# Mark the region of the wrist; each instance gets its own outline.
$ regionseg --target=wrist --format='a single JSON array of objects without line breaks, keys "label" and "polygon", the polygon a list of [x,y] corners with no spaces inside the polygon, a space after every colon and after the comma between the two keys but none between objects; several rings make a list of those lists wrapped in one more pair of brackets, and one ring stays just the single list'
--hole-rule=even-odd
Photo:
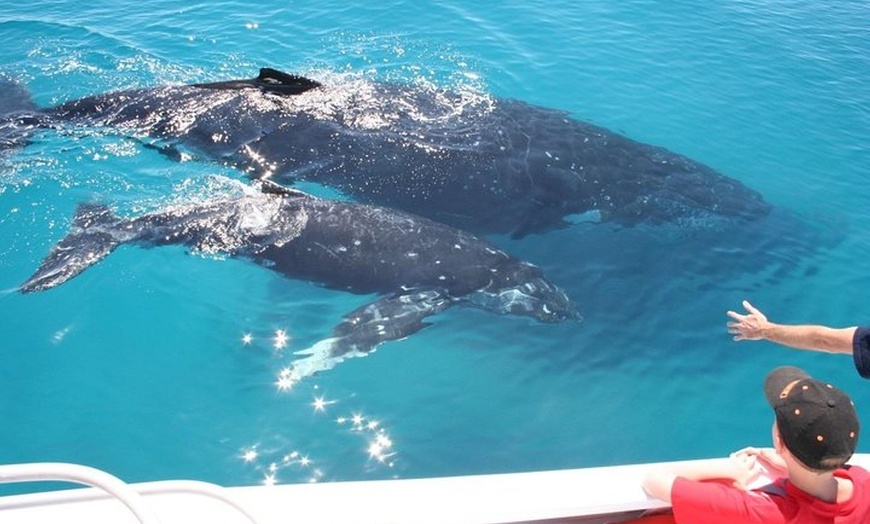
[{"label": "wrist", "polygon": [[768,321],[759,326],[758,333],[762,339],[773,341],[775,342],[781,338],[781,331],[784,326],[770,322]]}]

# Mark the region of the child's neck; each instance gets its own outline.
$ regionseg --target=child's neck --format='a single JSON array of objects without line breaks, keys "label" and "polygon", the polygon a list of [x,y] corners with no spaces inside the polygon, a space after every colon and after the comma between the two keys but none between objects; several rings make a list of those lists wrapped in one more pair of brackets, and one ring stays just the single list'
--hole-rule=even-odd
[{"label": "child's neck", "polygon": [[836,477],[833,472],[817,472],[799,467],[789,469],[789,481],[796,487],[810,495],[825,502],[832,503],[836,503],[845,501],[851,498],[853,485],[850,480]]}]

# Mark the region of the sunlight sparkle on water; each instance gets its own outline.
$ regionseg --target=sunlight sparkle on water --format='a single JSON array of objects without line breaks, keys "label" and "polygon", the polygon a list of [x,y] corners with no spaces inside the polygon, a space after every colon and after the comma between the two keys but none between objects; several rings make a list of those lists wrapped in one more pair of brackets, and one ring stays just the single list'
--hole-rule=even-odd
[{"label": "sunlight sparkle on water", "polygon": [[[277,437],[281,442],[277,445],[269,445],[262,442],[243,448],[239,458],[257,473],[258,481],[265,485],[271,485],[303,480],[299,477],[303,474],[308,482],[320,482],[326,475],[332,457],[320,457],[314,460],[297,448],[289,446],[285,435]],[[332,428],[325,428],[327,433],[335,432],[337,426],[344,426],[343,434],[352,439],[362,439],[362,446],[357,443],[348,443],[351,449],[358,449],[365,461],[359,465],[369,470],[374,464],[380,467],[395,468],[398,453],[395,448],[395,444],[382,422],[359,411],[350,411],[325,420]],[[318,384],[309,384],[311,394],[310,409],[315,413],[337,408],[343,401],[329,398]],[[280,389],[289,389],[300,381],[293,375],[293,368],[286,368],[279,376],[278,384]],[[306,440],[317,439],[320,435],[311,435],[306,433],[302,438]],[[344,453],[338,453],[337,458],[345,462]]]},{"label": "sunlight sparkle on water", "polygon": [[280,329],[276,331],[273,340],[273,344],[276,349],[282,349],[286,347],[289,342],[289,337],[285,331]]},{"label": "sunlight sparkle on water", "polygon": [[374,459],[385,464],[389,467],[393,467],[394,463],[387,460],[397,453],[392,451],[393,441],[388,435],[385,429],[381,428],[379,421],[372,419],[368,419],[359,413],[354,413],[350,418],[344,417],[339,417],[335,420],[337,424],[341,425],[350,421],[352,425],[352,431],[370,433],[375,436],[368,441],[367,452],[369,458]]},{"label": "sunlight sparkle on water", "polygon": [[243,452],[242,457],[243,460],[248,463],[252,462],[258,458],[258,453],[254,447],[253,447]]},{"label": "sunlight sparkle on water", "polygon": [[284,368],[280,373],[277,381],[276,382],[276,386],[279,391],[286,391],[290,390],[295,382],[290,374],[291,370],[288,368]]},{"label": "sunlight sparkle on water", "polygon": [[[385,433],[379,433],[369,444],[368,451],[369,457],[385,464],[388,458],[395,454],[388,451],[392,448],[392,441]],[[388,465],[392,467],[392,463]]]},{"label": "sunlight sparkle on water", "polygon": [[312,403],[315,412],[324,412],[327,406],[336,403],[337,401],[326,400],[323,396],[318,396],[320,397],[315,397]]}]

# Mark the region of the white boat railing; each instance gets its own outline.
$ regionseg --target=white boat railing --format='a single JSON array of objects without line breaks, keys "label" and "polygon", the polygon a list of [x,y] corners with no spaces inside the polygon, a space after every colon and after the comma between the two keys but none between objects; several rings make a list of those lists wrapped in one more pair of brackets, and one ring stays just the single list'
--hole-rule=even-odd
[{"label": "white boat railing", "polygon": [[56,481],[76,483],[98,488],[112,495],[126,506],[142,524],[159,524],[160,521],[143,499],[141,495],[115,476],[95,468],[76,464],[62,463],[27,463],[0,466],[0,483],[14,483]]},{"label": "white boat railing", "polygon": [[[231,507],[250,523],[257,524],[257,520],[241,505],[226,493],[225,488],[209,483],[200,481],[180,480],[149,482],[136,484],[135,489],[115,476],[96,468],[70,463],[29,463],[25,464],[0,465],[0,484],[35,482],[68,482],[98,488],[103,492],[92,490],[68,490],[39,494],[39,505],[79,503],[104,499],[108,495],[116,499],[126,506],[141,524],[160,524],[161,520],[146,501],[144,495],[195,495],[216,500]],[[15,508],[17,503],[0,503],[0,511]],[[17,504],[22,507],[32,503],[23,501]]]}]

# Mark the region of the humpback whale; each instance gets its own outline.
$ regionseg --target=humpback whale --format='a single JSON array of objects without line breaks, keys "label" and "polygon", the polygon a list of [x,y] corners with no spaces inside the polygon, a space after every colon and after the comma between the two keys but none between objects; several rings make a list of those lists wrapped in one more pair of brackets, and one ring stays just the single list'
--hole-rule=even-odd
[{"label": "humpback whale", "polygon": [[527,316],[547,323],[579,319],[576,309],[564,292],[546,279],[539,267],[518,259],[468,232],[396,210],[349,202],[322,199],[265,182],[259,190],[236,182],[242,190],[218,197],[186,202],[133,218],[120,218],[102,204],[79,204],[69,233],[52,248],[33,275],[19,287],[25,293],[44,291],[64,283],[105,258],[121,244],[144,246],[184,245],[195,251],[251,260],[282,275],[357,294],[376,294],[378,299],[347,314],[330,336],[301,353],[308,356],[296,360],[282,378],[295,380],[329,368],[347,357],[366,355],[383,342],[404,338],[427,326],[426,318],[454,305],[468,305],[503,314]]},{"label": "humpback whale", "polygon": [[266,178],[288,187],[303,180],[329,187],[358,202],[401,209],[479,234],[498,233],[518,237],[567,226],[578,216],[625,225],[675,223],[693,224],[764,217],[771,208],[757,192],[703,164],[661,147],[641,143],[599,126],[577,120],[567,113],[514,100],[415,85],[355,79],[326,83],[264,67],[256,78],[118,91],[71,100],[49,108],[37,108],[21,86],[6,80],[0,86],[0,135],[0,150],[24,146],[35,128],[94,126],[114,129],[140,138],[174,158],[203,157],[243,170],[250,178]]}]

